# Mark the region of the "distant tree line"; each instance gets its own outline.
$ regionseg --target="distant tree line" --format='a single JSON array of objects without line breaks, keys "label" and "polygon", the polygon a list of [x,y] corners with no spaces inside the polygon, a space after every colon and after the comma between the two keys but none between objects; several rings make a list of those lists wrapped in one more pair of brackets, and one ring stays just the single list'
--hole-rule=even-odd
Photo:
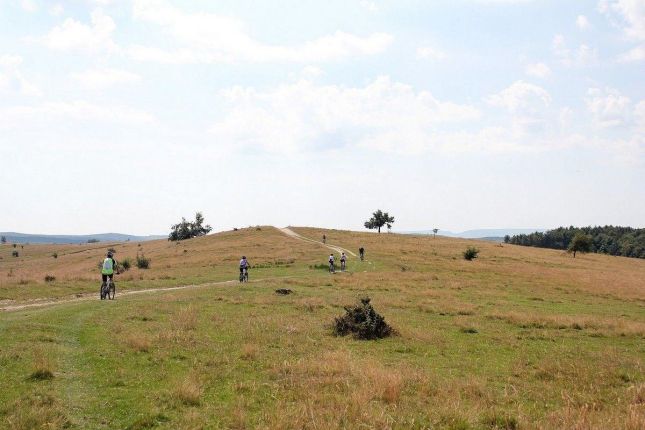
[{"label": "distant tree line", "polygon": [[505,236],[504,241],[508,243],[525,246],[566,250],[570,249],[572,241],[576,235],[585,235],[590,237],[591,241],[590,252],[601,253],[610,255],[640,258],[645,258],[645,229],[636,229],[629,227],[611,226],[583,227],[579,228],[571,226],[569,227],[562,227],[544,232],[536,232],[528,234],[522,234],[511,236]]}]

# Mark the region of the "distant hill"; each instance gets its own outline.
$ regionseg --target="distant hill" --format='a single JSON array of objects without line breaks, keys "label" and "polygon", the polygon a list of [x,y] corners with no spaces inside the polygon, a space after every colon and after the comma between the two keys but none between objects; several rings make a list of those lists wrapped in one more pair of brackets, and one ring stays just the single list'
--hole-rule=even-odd
[{"label": "distant hill", "polygon": [[47,243],[68,244],[87,243],[88,241],[109,242],[123,242],[132,241],[140,242],[167,238],[167,236],[158,235],[138,236],[116,233],[106,233],[86,235],[54,235],[28,234],[12,232],[0,232],[0,236],[5,236],[8,243]]},{"label": "distant hill", "polygon": [[[469,230],[457,233],[440,229],[437,234],[443,236],[465,238],[482,239],[494,241],[498,241],[498,237],[502,240],[505,235],[514,236],[512,235],[528,234],[536,232],[543,232],[547,230],[539,228],[529,229],[506,228],[504,229],[481,229]],[[410,234],[433,234],[432,230],[422,230],[420,231],[404,232]]]}]

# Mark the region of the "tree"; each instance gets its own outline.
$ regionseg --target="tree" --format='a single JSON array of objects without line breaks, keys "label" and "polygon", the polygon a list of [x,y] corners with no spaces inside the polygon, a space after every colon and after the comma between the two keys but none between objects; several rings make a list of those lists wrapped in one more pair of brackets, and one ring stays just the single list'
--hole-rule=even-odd
[{"label": "tree", "polygon": [[373,213],[372,218],[364,223],[364,226],[368,229],[378,229],[379,234],[382,227],[387,225],[388,230],[391,229],[392,225],[394,222],[394,217],[389,215],[387,212],[382,212],[380,209]]},{"label": "tree", "polygon": [[188,222],[183,216],[181,222],[172,226],[168,239],[170,241],[176,241],[183,240],[206,235],[213,229],[210,225],[203,225],[204,221],[204,218],[201,212],[197,212],[195,216],[195,222]]},{"label": "tree", "polygon": [[510,234],[509,236],[508,234],[504,236],[504,241],[505,243],[509,243],[511,240]]},{"label": "tree", "polygon": [[433,237],[436,237],[436,235],[439,230],[438,228],[434,228],[432,229],[433,233]]},{"label": "tree", "polygon": [[6,235],[5,237],[4,235],[0,237],[0,241],[3,245],[4,244],[7,242]]},{"label": "tree", "polygon": [[582,233],[577,233],[569,245],[568,252],[573,253],[573,257],[575,258],[576,252],[585,253],[591,251],[592,243],[592,237]]}]

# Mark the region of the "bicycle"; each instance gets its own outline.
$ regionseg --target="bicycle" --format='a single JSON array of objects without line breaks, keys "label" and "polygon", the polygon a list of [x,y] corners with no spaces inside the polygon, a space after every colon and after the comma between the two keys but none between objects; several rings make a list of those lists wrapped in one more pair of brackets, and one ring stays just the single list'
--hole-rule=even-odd
[{"label": "bicycle", "polygon": [[346,268],[346,262],[345,260],[341,260],[341,271],[343,271],[344,272]]},{"label": "bicycle", "polygon": [[246,267],[240,271],[240,275],[239,280],[241,282],[248,282],[249,277],[248,272],[248,268]]},{"label": "bicycle", "polygon": [[329,269],[330,273],[335,273],[335,266],[333,261],[330,261],[329,264]]},{"label": "bicycle", "polygon": [[105,300],[106,298],[110,300],[114,300],[116,291],[116,287],[114,282],[112,278],[108,278],[108,281],[104,282],[102,282],[100,290],[100,298],[101,300]]}]

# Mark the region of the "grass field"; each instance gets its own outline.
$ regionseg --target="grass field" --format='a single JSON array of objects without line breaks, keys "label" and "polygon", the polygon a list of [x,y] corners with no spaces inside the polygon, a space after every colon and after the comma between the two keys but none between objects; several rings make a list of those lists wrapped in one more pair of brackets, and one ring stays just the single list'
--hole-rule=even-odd
[{"label": "grass field", "polygon": [[[82,298],[76,301],[0,313],[0,427],[16,429],[198,429],[202,428],[331,429],[337,428],[538,429],[645,429],[645,260],[593,255],[571,256],[558,251],[454,239],[297,228],[292,230],[316,240],[326,234],[327,242],[356,252],[360,245],[366,248],[366,262],[350,258],[347,272],[333,275],[312,266],[325,263],[329,250],[322,245],[296,240],[269,226],[217,234],[176,244],[165,242],[55,246],[51,245],[0,246],[0,307]],[[330,325],[346,305],[365,295],[399,334],[377,342],[334,337]],[[117,260],[143,253],[152,260],[150,270],[133,268],[117,278],[117,301],[98,301],[97,265],[109,246],[115,247]],[[244,253],[254,266],[249,284],[215,282],[237,278],[237,262]],[[125,295],[121,292],[194,284],[194,288]],[[481,251],[478,259],[466,262],[460,253],[473,244]],[[290,296],[276,295],[276,288],[291,288]],[[45,283],[47,274],[57,279]]]}]

